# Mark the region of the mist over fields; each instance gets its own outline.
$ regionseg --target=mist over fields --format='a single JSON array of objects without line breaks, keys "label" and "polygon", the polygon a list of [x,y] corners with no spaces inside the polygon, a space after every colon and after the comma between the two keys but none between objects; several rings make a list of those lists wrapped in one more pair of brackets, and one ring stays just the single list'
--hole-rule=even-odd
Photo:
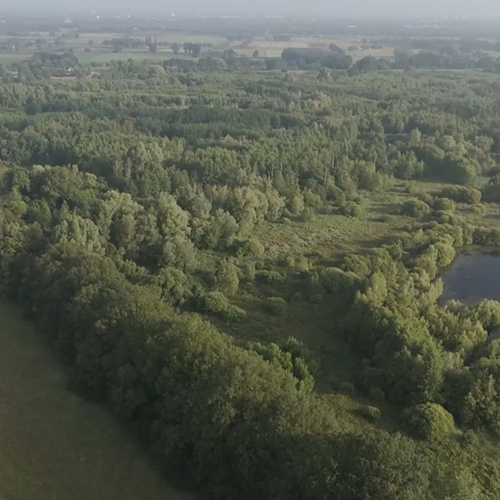
[{"label": "mist over fields", "polygon": [[439,1],[425,0],[418,2],[407,0],[355,0],[348,2],[320,0],[312,0],[307,2],[282,0],[257,0],[253,2],[237,2],[226,0],[218,0],[211,2],[200,0],[190,0],[180,3],[170,2],[162,0],[152,0],[145,5],[132,0],[109,0],[84,2],[80,0],[51,0],[41,3],[34,0],[21,0],[14,3],[4,0],[0,4],[0,8],[10,11],[25,9],[41,11],[50,9],[77,10],[87,10],[92,9],[122,11],[128,9],[133,13],[148,12],[184,12],[219,15],[256,14],[292,15],[296,13],[316,15],[359,17],[410,17],[414,16],[425,17],[440,16],[482,18],[489,19],[493,16],[500,16],[500,3],[493,0],[443,0]]}]

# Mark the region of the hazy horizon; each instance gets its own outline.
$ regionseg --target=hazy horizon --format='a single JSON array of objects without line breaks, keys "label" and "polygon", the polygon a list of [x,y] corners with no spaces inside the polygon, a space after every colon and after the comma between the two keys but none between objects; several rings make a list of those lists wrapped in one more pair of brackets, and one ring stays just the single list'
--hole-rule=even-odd
[{"label": "hazy horizon", "polygon": [[58,9],[64,12],[77,9],[90,12],[91,10],[102,11],[111,10],[124,13],[128,10],[132,13],[144,12],[171,13],[193,13],[221,15],[257,14],[291,15],[298,13],[314,16],[320,14],[332,16],[355,17],[430,17],[440,16],[482,18],[491,20],[492,17],[500,17],[500,2],[492,0],[477,0],[473,3],[469,0],[422,0],[418,2],[407,0],[350,0],[349,2],[317,0],[302,2],[295,0],[255,0],[251,2],[236,2],[228,0],[215,0],[209,3],[202,0],[188,0],[182,3],[162,0],[150,0],[146,6],[135,0],[63,0],[46,0],[41,6],[39,0],[19,0],[13,5],[11,1],[0,0],[0,8],[7,12],[18,10],[26,10],[39,12]]}]

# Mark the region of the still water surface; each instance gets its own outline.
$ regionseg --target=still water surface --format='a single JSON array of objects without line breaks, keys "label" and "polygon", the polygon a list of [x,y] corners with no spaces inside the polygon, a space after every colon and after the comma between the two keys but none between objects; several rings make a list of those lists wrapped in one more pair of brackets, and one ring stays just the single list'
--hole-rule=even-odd
[{"label": "still water surface", "polygon": [[470,304],[476,303],[484,299],[500,300],[500,254],[493,254],[472,253],[459,255],[447,273],[443,276],[444,290],[443,294],[440,300],[441,303],[451,300],[458,300]]}]

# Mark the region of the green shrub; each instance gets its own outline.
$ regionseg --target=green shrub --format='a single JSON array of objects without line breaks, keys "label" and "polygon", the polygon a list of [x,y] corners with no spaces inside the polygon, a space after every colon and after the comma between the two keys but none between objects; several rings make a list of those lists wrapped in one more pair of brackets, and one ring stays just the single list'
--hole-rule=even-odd
[{"label": "green shrub", "polygon": [[310,263],[308,259],[304,256],[303,255],[299,255],[295,260],[295,268],[299,271],[304,272],[309,270],[310,268]]},{"label": "green shrub", "polygon": [[228,299],[220,292],[214,291],[216,292],[210,292],[201,297],[201,307],[203,312],[217,316],[226,321],[231,322],[238,322],[243,320],[247,317],[245,311],[229,303]]},{"label": "green shrub", "polygon": [[455,258],[456,254],[455,248],[451,245],[444,243],[439,242],[434,245],[436,252],[436,263],[439,268],[446,267],[452,263]]},{"label": "green shrub", "polygon": [[353,272],[346,272],[338,268],[332,267],[322,270],[319,276],[319,280],[321,284],[328,293],[337,293],[344,292],[348,290],[355,290],[353,289],[359,285],[359,278]]},{"label": "green shrub", "polygon": [[476,215],[484,215],[486,211],[486,207],[484,205],[480,204],[476,205],[475,204],[472,208],[472,212]]},{"label": "green shrub", "polygon": [[369,391],[369,395],[370,397],[373,401],[382,402],[386,401],[386,396],[384,391],[379,387],[371,387]]},{"label": "green shrub", "polygon": [[231,261],[224,260],[219,263],[215,274],[215,278],[217,286],[223,293],[228,294],[235,294],[238,290],[239,284],[239,280],[238,269]]},{"label": "green shrub", "polygon": [[355,388],[353,384],[349,382],[341,382],[339,387],[339,391],[346,395],[353,396],[355,393]]},{"label": "green shrub", "polygon": [[417,199],[425,203],[430,206],[433,204],[434,200],[433,196],[431,195],[427,192],[420,192],[422,193],[417,193]]},{"label": "green shrub", "polygon": [[434,216],[435,220],[441,224],[447,224],[457,226],[462,223],[461,218],[456,214],[450,211],[442,210],[434,212]]},{"label": "green shrub", "polygon": [[162,299],[175,306],[182,305],[192,294],[193,287],[189,278],[181,270],[171,267],[164,267],[153,278],[152,283],[160,288]]},{"label": "green shrub", "polygon": [[209,292],[201,298],[201,302],[203,311],[209,314],[219,314],[225,312],[228,308],[230,304],[227,298],[222,292],[215,291],[213,292]]},{"label": "green shrub", "polygon": [[241,267],[241,273],[243,281],[248,283],[252,282],[255,278],[256,274],[255,264],[252,262],[245,262]]},{"label": "green shrub", "polygon": [[256,270],[260,270],[264,269],[265,265],[265,262],[263,258],[257,258],[255,261],[255,268]]},{"label": "green shrub", "polygon": [[426,440],[431,439],[438,439],[443,438],[450,434],[454,429],[454,423],[453,416],[440,405],[433,403],[425,403],[407,408],[403,413],[402,418],[405,428],[410,435],[418,439]]},{"label": "green shrub", "polygon": [[289,254],[290,255],[285,256],[283,262],[286,267],[293,268],[295,265],[295,260],[293,256]]},{"label": "green shrub", "polygon": [[284,299],[280,297],[271,297],[264,300],[264,308],[270,313],[275,315],[282,316],[286,315],[288,305]]},{"label": "green shrub", "polygon": [[322,294],[320,293],[314,293],[316,294],[312,294],[309,298],[309,301],[314,304],[322,304],[324,300],[324,298]]},{"label": "green shrub", "polygon": [[302,222],[309,222],[313,220],[314,216],[314,210],[310,207],[306,207],[301,214],[300,218]]},{"label": "green shrub", "polygon": [[229,323],[236,323],[244,321],[247,317],[247,313],[242,309],[234,305],[230,305],[228,309],[222,314],[222,319]]},{"label": "green shrub", "polygon": [[283,275],[276,271],[269,271],[265,270],[258,273],[257,274],[257,279],[262,282],[266,284],[272,284],[281,283],[286,279]]},{"label": "green shrub", "polygon": [[434,210],[439,211],[443,211],[454,212],[455,210],[455,204],[452,199],[446,198],[437,198],[433,201],[432,205]]},{"label": "green shrub", "polygon": [[246,240],[241,242],[240,241],[237,252],[238,257],[243,257],[247,256],[254,257],[258,257],[264,255],[265,249],[258,239],[254,238],[250,238]]},{"label": "green shrub", "polygon": [[339,213],[342,215],[350,217],[359,217],[361,216],[363,211],[362,210],[361,206],[352,201],[349,201],[339,207]]},{"label": "green shrub", "polygon": [[456,202],[474,205],[480,203],[482,197],[482,193],[478,190],[470,187],[462,186],[450,186],[452,187],[447,187],[442,190],[439,195],[441,197],[448,198]]},{"label": "green shrub", "polygon": [[368,421],[374,423],[380,420],[381,416],[381,411],[378,407],[369,406],[367,407],[362,408],[361,413],[364,418]]},{"label": "green shrub", "polygon": [[481,227],[475,227],[473,235],[473,242],[475,245],[492,246],[500,246],[500,230],[496,229],[492,229]]},{"label": "green shrub", "polygon": [[408,200],[403,206],[401,210],[401,215],[406,215],[412,217],[419,218],[427,216],[431,214],[431,208],[424,202],[420,200]]}]

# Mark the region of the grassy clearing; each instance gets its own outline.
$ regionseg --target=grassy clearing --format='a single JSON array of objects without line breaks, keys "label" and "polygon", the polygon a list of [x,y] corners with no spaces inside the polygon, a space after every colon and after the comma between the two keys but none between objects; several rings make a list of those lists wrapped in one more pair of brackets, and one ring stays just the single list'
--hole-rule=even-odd
[{"label": "grassy clearing", "polygon": [[9,302],[0,301],[0,428],[0,498],[8,500],[22,498],[33,500],[187,500],[188,496],[175,491],[167,486],[140,446],[131,439],[129,430],[117,422],[106,409],[83,400],[66,389],[66,380],[64,372],[30,322],[23,320],[21,310]]}]

